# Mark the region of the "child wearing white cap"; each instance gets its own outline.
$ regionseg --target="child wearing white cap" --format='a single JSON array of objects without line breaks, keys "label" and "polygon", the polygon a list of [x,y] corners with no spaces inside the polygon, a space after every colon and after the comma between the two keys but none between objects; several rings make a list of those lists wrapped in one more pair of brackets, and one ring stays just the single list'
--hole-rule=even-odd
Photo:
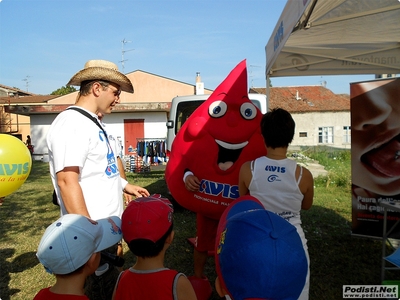
[{"label": "child wearing white cap", "polygon": [[114,216],[107,218],[94,221],[84,216],[75,214],[68,214],[63,216],[48,227],[42,237],[36,254],[39,260],[43,265],[47,272],[56,276],[56,283],[51,287],[40,290],[34,298],[34,300],[50,299],[90,299],[85,295],[84,286],[87,276],[93,274],[98,267],[100,262],[100,251],[101,251],[115,244],[122,239],[121,222],[119,217]]}]

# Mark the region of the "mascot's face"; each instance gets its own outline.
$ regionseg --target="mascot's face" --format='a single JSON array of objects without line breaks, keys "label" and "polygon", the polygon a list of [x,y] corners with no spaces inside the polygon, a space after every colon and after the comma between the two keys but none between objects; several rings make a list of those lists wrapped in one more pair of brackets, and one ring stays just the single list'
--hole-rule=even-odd
[{"label": "mascot's face", "polygon": [[227,93],[221,93],[216,95],[211,95],[209,99],[196,110],[187,122],[186,128],[183,128],[183,141],[182,148],[187,150],[187,154],[192,158],[198,158],[203,160],[204,167],[208,166],[210,172],[226,176],[234,172],[244,161],[240,159],[243,151],[250,148],[249,144],[253,136],[259,129],[261,114],[259,110],[249,99],[247,93],[243,95],[238,95]]},{"label": "mascot's face", "polygon": [[[178,203],[186,208],[214,219],[218,219],[228,204],[239,196],[238,191],[238,178],[241,165],[245,162],[266,154],[266,150],[260,130],[260,123],[262,115],[259,109],[249,100],[247,90],[247,75],[245,62],[243,60],[217,88],[204,103],[197,108],[181,128],[174,140],[171,151],[171,155],[167,166],[165,175],[169,190]],[[186,190],[183,180],[183,176],[186,169],[190,169],[201,182],[200,190],[195,193]]]}]

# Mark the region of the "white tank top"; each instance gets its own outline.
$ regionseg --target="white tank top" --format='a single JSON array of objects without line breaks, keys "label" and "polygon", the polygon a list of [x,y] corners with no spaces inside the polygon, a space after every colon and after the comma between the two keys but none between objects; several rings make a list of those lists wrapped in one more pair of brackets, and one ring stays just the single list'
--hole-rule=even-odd
[{"label": "white tank top", "polygon": [[295,173],[297,165],[295,161],[289,159],[273,160],[264,156],[258,158],[251,163],[252,178],[249,187],[249,193],[261,201],[266,209],[279,215],[295,226],[304,243],[306,242],[301,225],[300,213],[302,202],[304,197],[300,190],[298,185],[301,179],[303,170],[302,167],[298,180],[296,180]]}]

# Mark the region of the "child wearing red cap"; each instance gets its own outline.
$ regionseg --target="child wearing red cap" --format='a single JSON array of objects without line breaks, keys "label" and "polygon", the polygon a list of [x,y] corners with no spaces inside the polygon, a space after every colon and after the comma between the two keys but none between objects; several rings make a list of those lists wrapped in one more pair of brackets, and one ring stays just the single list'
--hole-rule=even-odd
[{"label": "child wearing red cap", "polygon": [[173,226],[173,207],[169,200],[158,195],[152,195],[152,196],[139,198],[129,203],[122,216],[122,228],[123,237],[130,250],[137,258],[135,265],[121,273],[117,281],[113,295],[113,299],[152,299],[197,300],[196,296],[191,284],[184,274],[164,267],[164,259],[166,251],[173,240],[174,235]]}]

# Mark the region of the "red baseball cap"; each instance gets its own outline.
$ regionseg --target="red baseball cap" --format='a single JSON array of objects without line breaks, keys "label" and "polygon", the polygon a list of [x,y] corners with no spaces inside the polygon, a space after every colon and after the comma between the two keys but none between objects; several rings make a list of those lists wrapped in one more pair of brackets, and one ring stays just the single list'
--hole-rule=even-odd
[{"label": "red baseball cap", "polygon": [[168,230],[172,223],[173,217],[173,207],[171,203],[167,198],[163,198],[160,194],[154,194],[148,197],[142,197],[130,202],[122,214],[122,221],[121,228],[124,240],[128,243],[136,239],[146,239],[156,243]]}]

